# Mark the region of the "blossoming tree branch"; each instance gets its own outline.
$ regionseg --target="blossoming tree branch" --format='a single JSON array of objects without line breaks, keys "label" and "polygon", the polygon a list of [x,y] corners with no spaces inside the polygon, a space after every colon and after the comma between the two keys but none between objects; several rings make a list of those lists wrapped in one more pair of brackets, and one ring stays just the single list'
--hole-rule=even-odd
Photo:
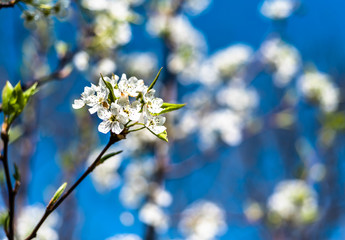
[{"label": "blossoming tree branch", "polygon": [[[135,77],[127,78],[124,73],[121,78],[113,74],[111,78],[101,76],[98,85],[91,84],[91,87],[85,87],[80,99],[75,100],[72,106],[77,110],[87,105],[90,114],[96,114],[102,120],[97,129],[102,133],[106,134],[110,132],[110,137],[108,143],[94,161],[72,186],[65,191],[67,183],[63,183],[51,199],[47,206],[44,214],[30,234],[26,238],[27,240],[35,238],[39,229],[47,218],[74,190],[96,167],[115,155],[120,154],[122,151],[115,152],[104,155],[113,144],[126,138],[126,136],[132,132],[139,131],[145,128],[149,130],[152,134],[161,139],[168,142],[166,127],[164,126],[165,118],[162,114],[183,108],[184,104],[165,103],[162,98],[155,97],[155,93],[154,86],[157,81],[162,69],[161,68],[157,75],[150,85],[145,85],[144,81]],[[13,240],[15,236],[15,196],[20,188],[20,174],[16,165],[13,176],[15,180],[15,185],[12,184],[9,167],[9,161],[7,153],[8,149],[9,132],[11,125],[15,119],[22,112],[30,97],[38,91],[36,83],[24,92],[19,82],[14,88],[8,81],[2,91],[2,109],[4,113],[4,123],[2,124],[1,137],[4,144],[3,153],[1,157],[4,167],[7,185],[9,207],[4,226],[4,229],[8,239]]]}]

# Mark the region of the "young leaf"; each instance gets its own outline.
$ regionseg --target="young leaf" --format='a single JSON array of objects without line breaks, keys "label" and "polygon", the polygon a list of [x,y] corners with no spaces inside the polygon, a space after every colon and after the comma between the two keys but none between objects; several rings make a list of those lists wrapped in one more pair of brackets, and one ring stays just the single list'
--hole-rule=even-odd
[{"label": "young leaf", "polygon": [[48,205],[49,206],[53,206],[54,203],[55,205],[55,203],[60,197],[63,193],[66,188],[67,184],[67,182],[66,182],[62,184],[55,193],[53,197],[51,199]]},{"label": "young leaf", "polygon": [[9,81],[7,81],[3,89],[2,94],[2,108],[5,115],[9,115],[10,109],[10,99],[12,95],[13,89],[13,87]]},{"label": "young leaf", "polygon": [[165,131],[157,135],[157,137],[167,142],[168,142],[167,131]]},{"label": "young leaf", "polygon": [[37,85],[38,83],[37,82],[35,83],[23,93],[25,104],[29,101],[27,100],[36,93],[38,92]]},{"label": "young leaf", "polygon": [[110,158],[123,152],[124,151],[120,151],[116,152],[110,153],[102,157],[97,165],[104,163],[104,162]]},{"label": "young leaf", "polygon": [[147,91],[148,91],[153,88],[159,77],[162,69],[164,68],[162,67],[161,67],[155,78],[151,84],[150,85]]},{"label": "young leaf", "polygon": [[165,108],[158,114],[161,114],[177,110],[185,106],[187,104],[179,104],[167,103],[163,103],[162,108]]},{"label": "young leaf", "polygon": [[109,99],[112,104],[113,101],[114,103],[116,99],[112,85],[107,80],[106,82],[102,74],[100,74],[102,79],[102,80],[106,86],[109,90],[110,94],[109,95]]}]

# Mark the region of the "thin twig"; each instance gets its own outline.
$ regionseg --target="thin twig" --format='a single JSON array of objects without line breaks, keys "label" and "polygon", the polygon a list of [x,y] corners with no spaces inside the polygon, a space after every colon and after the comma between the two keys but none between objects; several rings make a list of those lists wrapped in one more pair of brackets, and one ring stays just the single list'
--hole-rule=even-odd
[{"label": "thin twig", "polygon": [[112,134],[108,143],[101,152],[95,160],[82,175],[68,190],[55,204],[49,204],[46,209],[44,214],[36,226],[31,233],[25,240],[29,240],[35,238],[38,230],[50,214],[66,199],[81,182],[95,169],[103,155],[108,150],[110,146],[119,141],[123,139],[123,135],[114,135]]}]

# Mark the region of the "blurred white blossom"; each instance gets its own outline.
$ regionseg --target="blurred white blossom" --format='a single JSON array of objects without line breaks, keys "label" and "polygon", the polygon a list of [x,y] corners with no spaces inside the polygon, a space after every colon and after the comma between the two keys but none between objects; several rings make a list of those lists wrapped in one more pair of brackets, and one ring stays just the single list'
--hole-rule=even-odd
[{"label": "blurred white blossom", "polygon": [[161,207],[153,203],[149,202],[148,202],[140,209],[139,216],[140,221],[148,225],[153,226],[161,230],[163,230],[167,229],[168,225],[168,218],[167,216],[161,208]]},{"label": "blurred white blossom", "polygon": [[340,94],[339,88],[336,87],[329,76],[323,73],[316,71],[308,71],[301,76],[298,80],[298,88],[302,95],[307,99],[312,102],[316,102],[316,103],[320,104],[321,109],[326,112],[331,112],[336,110],[338,106],[339,102]]},{"label": "blurred white blossom", "polygon": [[316,220],[318,214],[318,210],[317,197],[316,193],[305,181],[301,180],[287,180],[279,183],[276,187],[273,194],[269,197],[267,205],[269,212],[269,219],[272,223],[280,225],[283,221],[289,221],[297,225],[310,223]]},{"label": "blurred white blossom", "polygon": [[[17,232],[19,239],[25,239],[31,232],[36,225],[38,220],[42,217],[45,211],[45,207],[38,205],[33,205],[31,206],[27,206],[22,209],[18,214],[17,223]],[[59,219],[57,213],[52,213],[43,224],[40,228],[37,233],[37,239],[42,240],[57,240],[59,239],[57,231],[58,223]]]},{"label": "blurred white blossom", "polygon": [[244,123],[242,118],[238,114],[233,111],[228,109],[223,109],[225,110],[220,110],[211,112],[198,121],[201,121],[200,126],[201,127],[200,132],[202,142],[201,143],[201,148],[210,148],[214,146],[220,138],[227,144],[231,146],[235,146],[241,143],[243,137],[242,135],[242,131]]},{"label": "blurred white blossom", "polygon": [[236,44],[230,46],[215,53],[204,63],[201,71],[200,78],[200,82],[208,86],[213,85],[216,83],[219,83],[220,79],[225,78],[229,78],[233,76],[242,67],[249,62],[253,54],[253,50],[249,46],[242,44]]},{"label": "blurred white blossom", "polygon": [[77,69],[81,71],[85,71],[88,68],[89,64],[89,55],[88,53],[84,51],[80,51],[74,56],[73,61],[73,62]]},{"label": "blurred white blossom", "polygon": [[139,206],[144,197],[148,194],[150,185],[150,179],[155,169],[154,164],[152,160],[148,160],[144,161],[138,161],[130,163],[126,168],[124,175],[124,185],[121,190],[120,195],[120,199],[124,205],[128,207],[135,208]]},{"label": "blurred white blossom", "polygon": [[199,14],[209,7],[209,6],[212,1],[213,0],[187,0],[185,1],[183,6],[185,10],[189,13],[193,15],[197,15]]},{"label": "blurred white blossom", "polygon": [[217,205],[212,202],[206,201],[200,201],[195,203],[194,203],[182,212],[182,217],[179,223],[179,227],[182,232],[186,237],[187,240],[208,240],[215,239],[215,237],[223,234],[226,229],[226,219],[225,212]]},{"label": "blurred white blossom", "polygon": [[262,5],[261,8],[261,12],[265,17],[270,18],[276,20],[284,19],[290,16],[298,6],[298,4],[297,0],[265,0]]},{"label": "blurred white blossom", "polygon": [[157,71],[158,65],[157,58],[153,53],[147,52],[136,52],[121,56],[121,63],[123,64],[126,71],[127,72],[133,75],[140,76],[141,78],[145,78],[147,79],[152,78],[152,77]]},{"label": "blurred white blossom", "polygon": [[273,38],[263,43],[261,49],[261,53],[263,57],[264,62],[266,62],[273,70],[273,78],[275,85],[279,87],[283,87],[287,85],[292,79],[300,68],[301,62],[299,53],[297,49],[278,38]]},{"label": "blurred white blossom", "polygon": [[258,96],[254,88],[245,88],[244,86],[236,84],[228,84],[228,86],[224,87],[217,92],[217,99],[219,103],[224,104],[240,114],[243,113],[243,114],[248,113],[254,109],[257,106],[258,102]]}]

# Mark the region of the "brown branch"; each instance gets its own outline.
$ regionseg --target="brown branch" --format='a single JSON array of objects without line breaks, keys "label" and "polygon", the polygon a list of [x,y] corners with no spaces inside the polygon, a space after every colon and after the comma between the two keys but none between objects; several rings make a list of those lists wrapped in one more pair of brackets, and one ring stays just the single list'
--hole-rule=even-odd
[{"label": "brown branch", "polygon": [[29,240],[35,238],[39,229],[44,222],[51,213],[67,198],[82,181],[96,168],[105,152],[109,149],[110,146],[117,142],[121,140],[126,136],[122,135],[118,135],[112,134],[108,143],[101,152],[95,160],[82,175],[68,190],[56,203],[50,204],[47,206],[44,214],[34,229],[31,233],[25,240]]}]

